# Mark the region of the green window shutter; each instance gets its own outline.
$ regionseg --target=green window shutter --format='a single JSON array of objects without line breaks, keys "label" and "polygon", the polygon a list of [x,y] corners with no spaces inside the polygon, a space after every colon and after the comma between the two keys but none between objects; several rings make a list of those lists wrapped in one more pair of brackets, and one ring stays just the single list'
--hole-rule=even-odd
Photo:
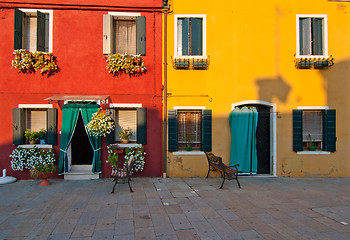
[{"label": "green window shutter", "polygon": [[191,54],[189,55],[201,56],[203,52],[202,48],[203,36],[203,19],[201,18],[191,18]]},{"label": "green window shutter", "polygon": [[302,127],[303,111],[301,110],[293,110],[293,151],[298,152],[296,151],[301,151],[303,150]]},{"label": "green window shutter", "polygon": [[310,45],[311,41],[310,34],[311,28],[310,30],[311,22],[310,18],[300,18],[299,21],[299,46],[300,50],[299,54],[302,55],[310,55],[311,53]]},{"label": "green window shutter", "polygon": [[57,124],[58,110],[55,108],[50,108],[48,109],[47,110],[47,143],[52,145],[56,145],[57,143]]},{"label": "green window shutter", "polygon": [[208,152],[212,151],[212,110],[207,109],[202,111],[202,141],[201,150],[205,152]]},{"label": "green window shutter", "polygon": [[[106,136],[106,144],[111,144],[115,143],[115,127],[111,133],[107,135]],[[114,122],[115,124],[115,108],[107,108],[106,111],[107,116],[109,116]]]},{"label": "green window shutter", "polygon": [[137,111],[137,143],[142,144],[147,144],[147,108],[138,108]]},{"label": "green window shutter", "polygon": [[105,14],[103,16],[103,54],[112,54],[114,53],[113,44],[113,22],[113,18],[111,15]]},{"label": "green window shutter", "polygon": [[182,21],[182,56],[186,56],[190,55],[189,48],[189,18],[184,18],[179,20]]},{"label": "green window shutter", "polygon": [[25,143],[24,132],[24,120],[23,109],[19,108],[13,108],[13,144],[16,145],[20,145]]},{"label": "green window shutter", "polygon": [[15,9],[14,14],[14,49],[22,49],[22,44],[23,26],[23,19],[24,15],[23,12],[17,9]]},{"label": "green window shutter", "polygon": [[323,133],[323,150],[326,151],[332,152],[336,151],[336,110],[334,109],[326,109],[324,113],[323,122],[324,126]]},{"label": "green window shutter", "polygon": [[146,55],[146,17],[142,16],[138,16],[136,19],[136,53],[140,55]]},{"label": "green window shutter", "polygon": [[43,13],[39,11],[37,11],[37,51],[46,51],[46,14]]},{"label": "green window shutter", "polygon": [[311,21],[312,27],[312,51],[313,49],[312,55],[323,55],[323,19],[321,18],[312,18],[312,23]]},{"label": "green window shutter", "polygon": [[168,110],[168,151],[172,152],[177,151],[178,151],[178,133],[177,124],[178,126],[177,119],[177,110]]}]

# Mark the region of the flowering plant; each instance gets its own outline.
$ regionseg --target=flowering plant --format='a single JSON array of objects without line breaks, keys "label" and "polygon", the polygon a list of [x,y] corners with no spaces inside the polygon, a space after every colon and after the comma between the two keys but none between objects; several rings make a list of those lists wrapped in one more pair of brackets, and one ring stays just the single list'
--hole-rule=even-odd
[{"label": "flowering plant", "polygon": [[106,136],[106,135],[111,133],[115,126],[113,121],[106,113],[101,111],[101,109],[100,109],[95,113],[94,113],[90,122],[86,126],[90,133],[92,135],[96,137],[102,136]]},{"label": "flowering plant", "polygon": [[142,57],[139,55],[132,55],[124,54],[116,53],[118,54],[114,54],[108,55],[108,56],[106,60],[107,64],[107,70],[115,75],[117,75],[123,73],[129,74],[130,76],[132,75],[145,73],[147,70],[144,64]]},{"label": "flowering plant", "polygon": [[131,155],[135,156],[134,157],[135,162],[133,168],[136,171],[143,171],[144,165],[144,161],[146,153],[143,147],[128,147],[130,148],[125,148],[125,161],[124,165],[127,166],[129,160]]},{"label": "flowering plant", "polygon": [[11,166],[13,170],[19,170],[23,171],[25,169],[35,169],[41,172],[53,172],[57,169],[54,165],[55,160],[55,156],[53,150],[51,149],[44,150],[36,146],[29,149],[25,149],[21,147],[14,149],[10,156],[12,158],[11,162]]},{"label": "flowering plant", "polygon": [[108,158],[106,162],[110,164],[112,167],[117,165],[118,161],[118,153],[115,152],[115,148],[116,149],[120,146],[113,144],[111,144],[107,146]]},{"label": "flowering plant", "polygon": [[40,51],[30,52],[24,49],[18,49],[13,51],[14,58],[12,61],[12,67],[16,68],[20,71],[18,72],[28,73],[35,72],[40,70],[41,74],[46,74],[51,75],[58,71],[58,67],[56,63],[55,57],[50,53],[42,52]]},{"label": "flowering plant", "polygon": [[122,139],[128,139],[128,137],[132,135],[133,132],[132,132],[130,127],[127,127],[129,128],[122,130],[124,131],[119,131],[119,137]]}]

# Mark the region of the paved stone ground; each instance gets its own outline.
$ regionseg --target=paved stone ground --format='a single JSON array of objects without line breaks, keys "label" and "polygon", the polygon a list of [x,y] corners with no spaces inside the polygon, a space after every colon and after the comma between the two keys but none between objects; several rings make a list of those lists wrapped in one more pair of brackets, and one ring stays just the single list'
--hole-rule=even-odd
[{"label": "paved stone ground", "polygon": [[113,185],[110,179],[84,181],[50,180],[52,185],[48,187],[38,187],[39,180],[28,180],[0,186],[0,239],[123,239],[226,239],[274,239],[278,240],[291,239],[332,239],[341,240],[350,239],[350,202],[350,178],[322,179],[310,179],[249,177],[242,177],[240,181],[243,189],[238,189],[235,181],[226,181],[223,189],[218,189],[222,180],[218,178],[174,178],[170,179],[154,178],[136,178],[131,182],[135,193],[130,193],[127,184],[118,185],[114,194],[109,193]]}]

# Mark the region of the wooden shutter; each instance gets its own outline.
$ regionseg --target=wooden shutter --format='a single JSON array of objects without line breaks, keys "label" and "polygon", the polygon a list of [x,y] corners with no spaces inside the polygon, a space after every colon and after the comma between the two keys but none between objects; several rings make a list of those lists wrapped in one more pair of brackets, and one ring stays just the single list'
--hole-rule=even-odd
[{"label": "wooden shutter", "polygon": [[137,143],[142,144],[147,144],[147,108],[138,108],[137,111]]},{"label": "wooden shutter", "polygon": [[311,22],[310,18],[300,18],[299,21],[299,41],[300,55],[310,55],[311,53],[311,45],[310,47],[311,41],[311,31],[310,26],[311,28]]},{"label": "wooden shutter", "polygon": [[46,39],[46,19],[45,14],[39,11],[37,11],[37,43],[36,50],[39,51],[46,51],[45,41]]},{"label": "wooden shutter", "polygon": [[326,109],[324,113],[324,127],[323,132],[324,136],[323,141],[324,139],[323,146],[323,150],[332,152],[336,151],[336,110],[334,109]]},{"label": "wooden shutter", "polygon": [[168,110],[168,151],[172,152],[174,151],[178,151],[178,138],[177,119],[177,110]]},{"label": "wooden shutter", "polygon": [[323,19],[321,18],[312,18],[312,55],[323,55]]},{"label": "wooden shutter", "polygon": [[113,44],[112,46],[113,40],[113,33],[112,35],[113,27],[113,18],[111,15],[105,14],[103,16],[103,54],[112,54],[114,53]]},{"label": "wooden shutter", "polygon": [[23,12],[17,9],[15,9],[14,14],[14,49],[22,49],[22,45],[23,27],[23,19],[24,15]]},{"label": "wooden shutter", "polygon": [[136,19],[136,54],[142,55],[146,55],[146,17],[142,16],[138,16]]},{"label": "wooden shutter", "polygon": [[52,145],[56,145],[57,143],[57,124],[58,110],[55,108],[50,108],[48,109],[47,110],[47,143]]},{"label": "wooden shutter", "polygon": [[203,28],[202,23],[203,25],[203,19],[201,18],[191,18],[191,54],[189,55],[196,56],[201,56],[203,51],[202,52],[203,33]]},{"label": "wooden shutter", "polygon": [[207,109],[202,111],[202,145],[201,150],[205,152],[209,152],[212,151],[212,111],[211,109]]},{"label": "wooden shutter", "polygon": [[[115,127],[111,133],[106,135],[106,144],[113,144],[115,141]],[[109,116],[115,123],[115,109],[113,108],[107,108],[106,111],[107,116]]]},{"label": "wooden shutter", "polygon": [[23,109],[19,108],[13,108],[13,144],[16,145],[20,145],[25,143],[24,132],[24,122]]},{"label": "wooden shutter", "polygon": [[190,55],[189,46],[189,18],[184,18],[179,20],[182,21],[182,56],[186,56]]},{"label": "wooden shutter", "polygon": [[303,111],[301,110],[293,110],[293,151],[297,152],[298,151],[302,151],[303,149],[303,142],[302,127]]}]

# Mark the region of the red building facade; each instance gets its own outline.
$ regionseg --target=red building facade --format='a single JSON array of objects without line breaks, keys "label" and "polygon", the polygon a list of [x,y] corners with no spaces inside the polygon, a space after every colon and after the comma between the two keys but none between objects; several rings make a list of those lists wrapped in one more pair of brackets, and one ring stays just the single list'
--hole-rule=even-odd
[{"label": "red building facade", "polygon": [[[43,128],[48,131],[46,147],[53,148],[58,162],[63,151],[68,157],[69,171],[74,169],[74,165],[96,165],[91,158],[97,152],[101,157],[101,162],[95,174],[102,173],[100,177],[110,177],[111,168],[107,161],[107,143],[121,143],[117,132],[130,126],[134,133],[130,140],[131,147],[137,144],[144,146],[146,154],[144,170],[136,175],[141,176],[160,176],[162,171],[162,29],[162,1],[151,0],[137,1],[128,0],[106,1],[91,1],[87,4],[76,1],[48,1],[33,3],[21,1],[0,3],[0,36],[2,40],[0,44],[0,103],[2,107],[0,130],[0,169],[7,169],[7,174],[22,179],[30,178],[27,171],[12,171],[9,154],[18,146],[29,147],[23,135],[25,129],[37,130]],[[86,123],[82,109],[88,106],[102,106],[115,121],[116,127],[113,136],[105,137],[95,146],[91,146],[84,130]],[[25,61],[23,55],[16,60],[15,49],[23,49],[33,53],[40,51],[52,53],[49,57],[57,66],[57,70],[53,68],[42,74],[43,66],[50,67],[49,65],[34,66],[43,56],[32,55],[32,69],[22,71],[10,65],[21,64]],[[66,109],[80,109],[76,120],[72,121],[72,132],[68,137],[63,135],[65,130],[61,127],[68,122],[62,112]],[[129,63],[111,63],[115,73],[111,73],[107,68],[107,59],[110,54],[118,54],[117,59],[128,54]],[[133,70],[116,70],[124,64],[129,64]],[[142,57],[143,63],[139,58],[133,59],[129,55]],[[62,141],[69,142],[62,148]]]}]

